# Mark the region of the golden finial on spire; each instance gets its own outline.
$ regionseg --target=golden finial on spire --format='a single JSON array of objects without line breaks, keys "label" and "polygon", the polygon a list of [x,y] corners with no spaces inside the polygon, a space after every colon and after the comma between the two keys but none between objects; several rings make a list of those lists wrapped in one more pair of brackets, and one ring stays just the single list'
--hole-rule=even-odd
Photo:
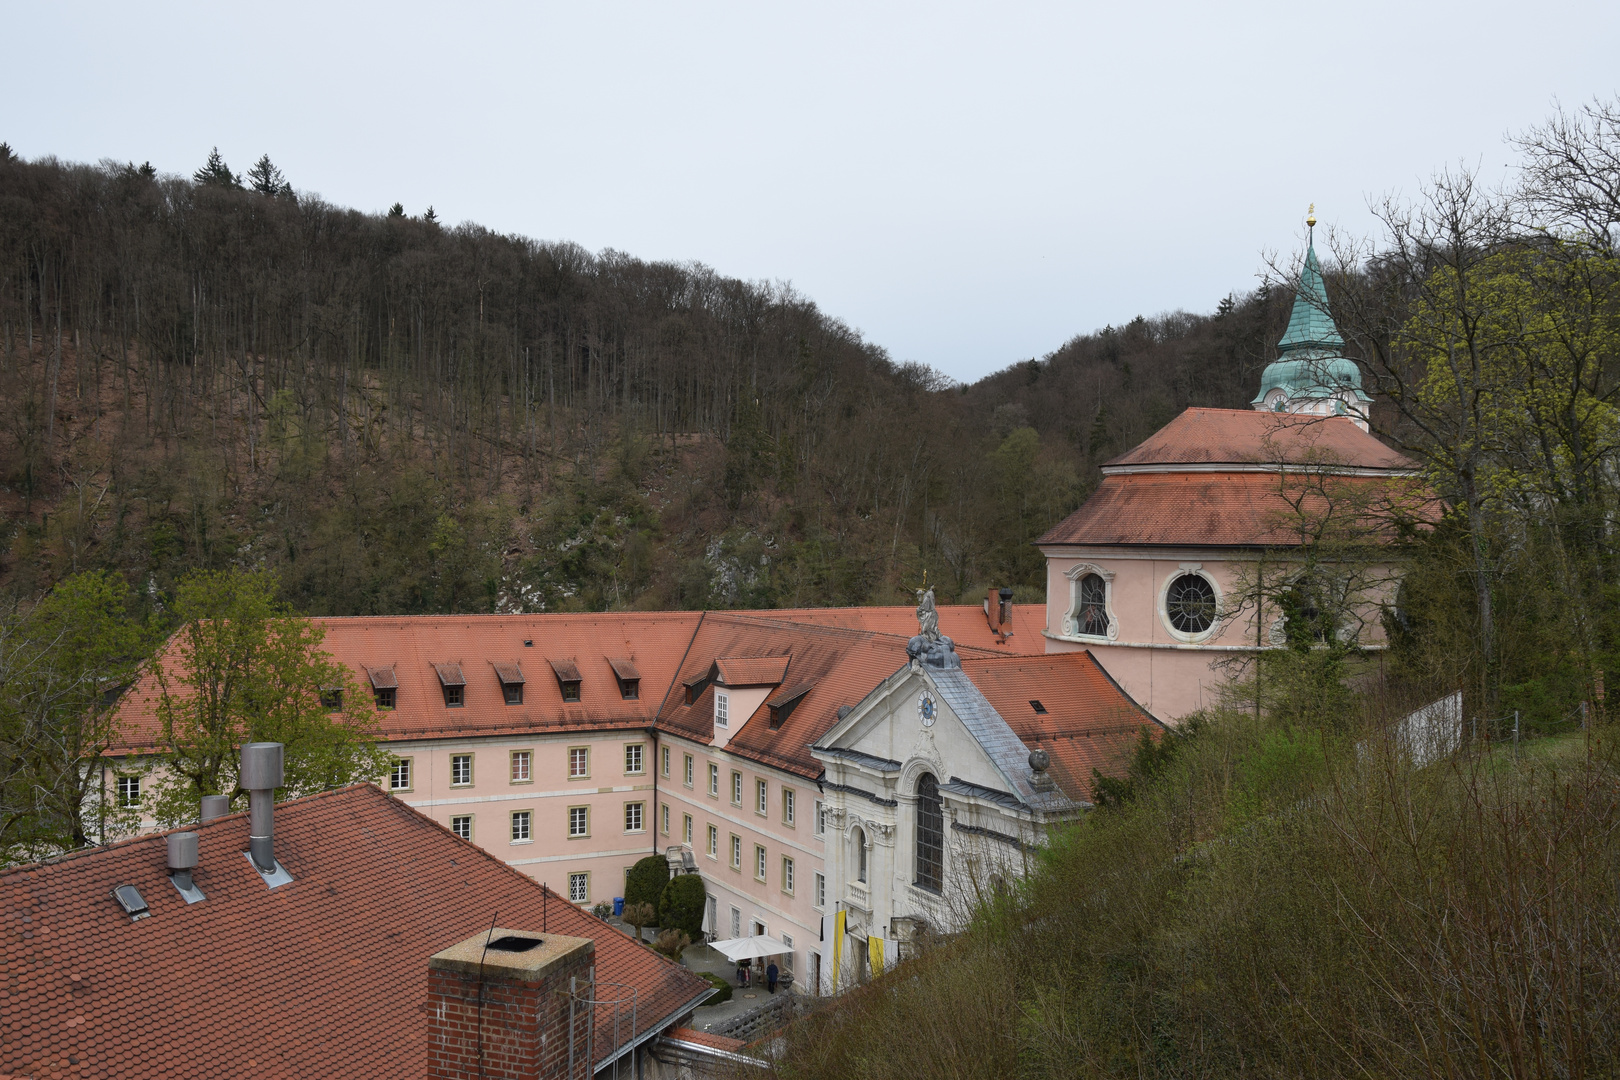
[{"label": "golden finial on spire", "polygon": [[1316,223],[1316,218],[1314,210],[1314,203],[1310,203],[1306,223],[1308,227],[1313,228]]}]

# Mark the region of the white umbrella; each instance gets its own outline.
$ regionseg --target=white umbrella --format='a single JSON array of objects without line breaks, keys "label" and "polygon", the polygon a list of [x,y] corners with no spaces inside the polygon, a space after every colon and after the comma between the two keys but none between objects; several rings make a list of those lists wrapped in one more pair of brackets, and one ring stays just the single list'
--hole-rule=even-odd
[{"label": "white umbrella", "polygon": [[728,959],[735,962],[746,959],[782,955],[791,951],[787,945],[778,939],[767,935],[755,936],[720,940],[711,943],[711,947],[718,951]]}]

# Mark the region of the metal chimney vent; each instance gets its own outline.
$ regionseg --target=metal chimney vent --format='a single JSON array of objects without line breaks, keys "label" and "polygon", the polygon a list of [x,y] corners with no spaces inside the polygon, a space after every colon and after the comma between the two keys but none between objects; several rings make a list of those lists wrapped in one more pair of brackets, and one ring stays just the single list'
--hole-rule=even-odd
[{"label": "metal chimney vent", "polygon": [[229,797],[224,795],[208,795],[201,798],[200,823],[206,823],[229,813]]},{"label": "metal chimney vent", "polygon": [[167,838],[167,865],[170,872],[170,880],[189,905],[207,899],[194,882],[192,871],[198,866],[198,834],[193,831],[169,834]]},{"label": "metal chimney vent", "polygon": [[241,749],[239,785],[249,791],[250,800],[250,849],[245,855],[271,888],[290,882],[291,878],[275,859],[273,849],[274,830],[273,813],[275,790],[284,785],[284,749],[281,743],[262,742],[244,744]]}]

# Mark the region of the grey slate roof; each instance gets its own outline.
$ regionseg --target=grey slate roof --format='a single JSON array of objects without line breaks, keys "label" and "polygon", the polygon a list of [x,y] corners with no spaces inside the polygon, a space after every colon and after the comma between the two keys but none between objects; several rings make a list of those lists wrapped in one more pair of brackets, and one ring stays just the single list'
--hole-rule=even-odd
[{"label": "grey slate roof", "polygon": [[1059,790],[1039,792],[1030,785],[1031,771],[1028,761],[1029,750],[961,669],[925,666],[924,671],[952,711],[979,743],[1006,781],[1011,792],[1032,810],[1051,813],[1078,810],[1080,806]]}]

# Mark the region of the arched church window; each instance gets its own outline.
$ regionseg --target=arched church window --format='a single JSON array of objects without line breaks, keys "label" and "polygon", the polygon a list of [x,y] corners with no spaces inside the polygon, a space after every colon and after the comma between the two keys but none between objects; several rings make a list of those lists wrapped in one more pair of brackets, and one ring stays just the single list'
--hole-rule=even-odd
[{"label": "arched church window", "polygon": [[918,781],[916,808],[917,820],[916,843],[916,885],[936,892],[942,891],[944,843],[943,810],[936,779],[932,775],[924,773]]},{"label": "arched church window", "polygon": [[863,883],[867,881],[868,870],[867,861],[867,851],[863,830],[858,828],[853,831],[852,839],[856,849],[857,871],[856,880]]},{"label": "arched church window", "polygon": [[1109,621],[1106,606],[1107,583],[1098,574],[1085,574],[1078,583],[1078,609],[1076,613],[1076,630],[1078,634],[1094,636],[1108,636]]},{"label": "arched church window", "polygon": [[1217,612],[1217,603],[1213,587],[1203,576],[1195,573],[1184,573],[1171,582],[1166,594],[1166,613],[1171,626],[1179,632],[1186,634],[1201,634],[1207,632],[1214,624]]}]

